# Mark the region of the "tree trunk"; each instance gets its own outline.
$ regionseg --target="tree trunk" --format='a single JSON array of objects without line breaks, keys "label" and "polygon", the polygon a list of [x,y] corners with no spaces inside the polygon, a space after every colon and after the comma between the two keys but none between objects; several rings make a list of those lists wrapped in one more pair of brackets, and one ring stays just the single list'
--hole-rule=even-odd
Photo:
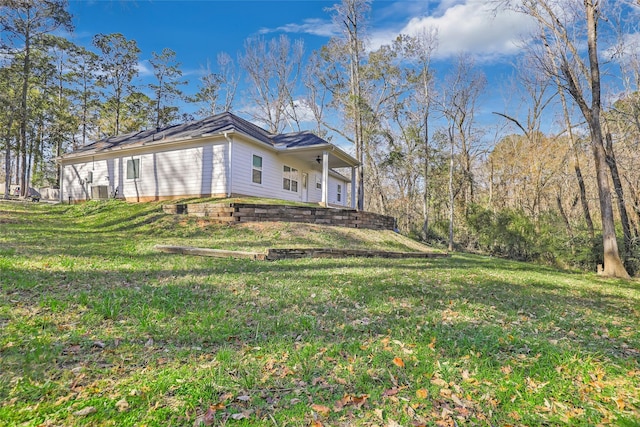
[{"label": "tree trunk", "polygon": [[606,141],[606,146],[605,150],[606,154],[606,161],[611,173],[613,183],[617,198],[618,207],[622,225],[624,238],[623,259],[626,261],[630,251],[632,238],[629,219],[626,207],[624,194],[613,147],[611,134],[607,132],[605,137]]},{"label": "tree trunk", "polygon": [[595,231],[592,219],[590,213],[588,202],[586,195],[586,188],[579,164],[577,158],[575,159],[574,168],[575,171],[580,193],[580,198],[584,216],[590,236],[593,240],[595,237]]},{"label": "tree trunk", "polygon": [[561,70],[567,81],[569,91],[581,110],[587,122],[590,132],[592,147],[595,163],[600,206],[603,237],[603,255],[604,267],[602,274],[609,277],[630,278],[619,255],[615,231],[615,226],[612,203],[611,192],[608,179],[606,152],[603,141],[601,118],[601,84],[597,46],[597,27],[598,3],[591,0],[584,0],[587,23],[587,39],[589,62],[589,75],[591,107],[587,103],[565,56],[561,65]]},{"label": "tree trunk", "polygon": [[597,8],[599,3],[592,0],[583,0],[586,9],[588,34],[588,49],[591,80],[592,105],[591,114],[588,121],[591,133],[594,154],[597,174],[602,224],[603,228],[604,268],[603,274],[607,276],[629,278],[628,274],[619,255],[616,237],[611,195],[606,169],[606,153],[603,143],[600,112],[601,102],[601,85],[597,45],[597,24],[596,17],[599,12]]},{"label": "tree trunk", "polygon": [[569,138],[569,148],[573,154],[574,160],[573,164],[579,189],[580,199],[584,217],[591,240],[595,238],[595,231],[589,208],[586,192],[586,188],[580,166],[578,152],[577,154],[575,139],[574,135],[564,92],[558,79],[556,76],[556,82],[561,100],[565,121]]},{"label": "tree trunk", "polygon": [[454,138],[453,131],[450,127],[449,131],[450,147],[449,181],[449,189],[449,233],[448,250],[453,252],[454,244],[454,199],[455,201],[453,185],[454,163]]},{"label": "tree trunk", "polygon": [[604,265],[603,275],[613,277],[630,278],[619,255],[614,223],[613,210],[610,190],[606,168],[606,155],[600,135],[600,144],[597,143],[597,135],[592,136],[593,140],[593,149],[596,166],[597,177],[603,232],[603,247],[604,251],[603,255]]},{"label": "tree trunk", "polygon": [[11,138],[11,129],[13,124],[13,120],[12,116],[9,120],[8,125],[6,130],[5,149],[5,180],[4,199],[8,199],[10,195],[11,175],[11,146],[10,142]]},{"label": "tree trunk", "polygon": [[17,179],[20,186],[20,193],[21,197],[26,197],[28,193],[27,184],[27,170],[26,166],[27,154],[27,126],[29,121],[28,106],[29,77],[30,73],[30,35],[27,30],[25,37],[25,48],[23,70],[23,74],[20,115],[20,137],[17,151],[18,155],[21,159],[20,167],[20,171]]},{"label": "tree trunk", "polygon": [[425,134],[424,141],[425,156],[424,159],[424,182],[423,205],[423,232],[425,241],[428,237],[429,219],[429,162],[430,158],[428,126],[428,119],[429,115],[427,106],[427,111],[424,117]]}]

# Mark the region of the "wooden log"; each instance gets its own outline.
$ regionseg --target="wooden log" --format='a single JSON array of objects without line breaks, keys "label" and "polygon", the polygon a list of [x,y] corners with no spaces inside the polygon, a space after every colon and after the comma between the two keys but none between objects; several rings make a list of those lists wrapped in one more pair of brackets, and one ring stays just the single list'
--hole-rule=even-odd
[{"label": "wooden log", "polygon": [[201,248],[185,246],[155,245],[155,249],[165,253],[193,255],[223,258],[236,258],[243,259],[264,260],[266,255],[260,253],[254,252],[234,251],[215,249]]}]

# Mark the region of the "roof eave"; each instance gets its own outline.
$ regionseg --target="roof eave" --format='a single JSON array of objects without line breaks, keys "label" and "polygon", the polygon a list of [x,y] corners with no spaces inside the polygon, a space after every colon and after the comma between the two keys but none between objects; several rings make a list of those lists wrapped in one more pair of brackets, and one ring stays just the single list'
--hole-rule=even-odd
[{"label": "roof eave", "polygon": [[353,157],[332,143],[326,142],[326,143],[307,146],[287,147],[277,148],[277,150],[281,152],[306,151],[314,151],[327,149],[346,163],[347,163],[352,167],[356,167],[361,164]]}]

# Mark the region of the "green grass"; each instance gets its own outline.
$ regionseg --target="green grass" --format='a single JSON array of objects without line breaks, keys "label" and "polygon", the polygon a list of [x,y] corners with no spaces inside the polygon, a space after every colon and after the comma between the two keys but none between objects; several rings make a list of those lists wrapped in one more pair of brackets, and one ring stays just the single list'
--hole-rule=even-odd
[{"label": "green grass", "polygon": [[415,244],[382,233],[351,234],[344,229],[280,224],[217,226],[204,221],[163,216],[159,204],[91,203],[74,206],[0,202],[0,425],[55,426],[331,425],[384,426],[519,425],[640,425],[640,284],[636,281],[605,280],[597,276],[484,257],[456,254],[449,258],[423,260],[347,259],[313,259],[267,262],[172,255],[155,252],[155,244],[174,244],[244,250],[294,246],[410,248]]}]

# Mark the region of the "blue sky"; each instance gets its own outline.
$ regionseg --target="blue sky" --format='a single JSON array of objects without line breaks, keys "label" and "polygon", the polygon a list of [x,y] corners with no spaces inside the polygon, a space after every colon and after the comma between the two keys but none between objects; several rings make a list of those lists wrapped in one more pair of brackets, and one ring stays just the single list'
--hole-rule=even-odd
[{"label": "blue sky", "polygon": [[[136,40],[141,51],[140,75],[138,83],[148,81],[149,69],[148,60],[154,51],[159,53],[164,47],[174,50],[188,84],[184,89],[187,94],[196,93],[199,76],[209,60],[214,71],[218,53],[225,52],[235,59],[247,38],[263,35],[267,38],[285,33],[292,39],[303,38],[307,54],[324,45],[335,32],[328,9],[339,0],[322,1],[312,0],[207,0],[197,1],[151,0],[124,1],[120,0],[70,0],[70,8],[75,26],[74,38],[76,43],[89,47],[94,34],[121,32],[126,38]],[[489,0],[373,0],[368,32],[371,49],[388,43],[400,33],[412,34],[427,28],[437,28],[439,42],[434,64],[438,78],[443,79],[452,68],[453,60],[462,52],[471,52],[477,64],[487,76],[488,84],[479,109],[480,120],[487,122],[498,122],[492,111],[505,112],[505,100],[514,95],[505,83],[514,78],[516,59],[522,45],[523,35],[532,28],[531,20],[523,15],[505,11],[494,13]],[[236,98],[236,111],[242,110],[242,93],[241,88]],[[191,113],[196,107],[185,107]]]},{"label": "blue sky", "polygon": [[[70,8],[75,26],[74,38],[77,44],[90,46],[93,34],[121,32],[127,38],[136,40],[141,51],[141,78],[143,81],[151,52],[169,48],[175,51],[186,79],[191,81],[185,91],[192,93],[196,91],[198,78],[208,59],[215,68],[217,54],[223,51],[235,58],[247,38],[263,35],[267,38],[285,33],[292,39],[304,38],[306,53],[325,45],[335,30],[332,25],[330,14],[327,10],[337,1],[291,0],[239,0],[233,1],[217,0],[199,1],[143,0],[131,1],[109,0],[86,1],[71,0]],[[445,0],[438,2],[423,0],[373,1],[368,33],[372,48],[388,42],[401,32],[410,33],[428,26],[439,28],[439,66],[445,73],[450,58],[461,51],[472,51],[479,57],[490,78],[494,76],[501,78],[512,73],[509,56],[516,51],[517,34],[522,28],[523,17],[515,16],[492,18],[484,0]]]}]

